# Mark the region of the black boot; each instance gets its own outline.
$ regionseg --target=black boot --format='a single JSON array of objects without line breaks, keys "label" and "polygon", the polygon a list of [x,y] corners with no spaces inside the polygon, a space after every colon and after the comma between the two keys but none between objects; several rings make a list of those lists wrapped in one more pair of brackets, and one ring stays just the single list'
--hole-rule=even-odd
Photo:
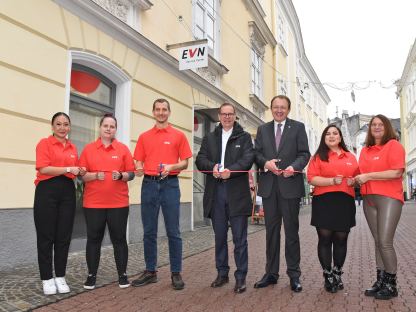
[{"label": "black boot", "polygon": [[388,300],[398,296],[396,274],[392,274],[385,272],[381,288],[375,295],[375,299]]},{"label": "black boot", "polygon": [[385,271],[383,270],[377,269],[377,279],[375,283],[373,284],[371,288],[365,290],[365,296],[371,296],[371,297],[375,296],[376,293],[381,290],[382,282],[384,277]]},{"label": "black boot", "polygon": [[336,286],[338,290],[340,290],[344,289],[344,285],[342,280],[341,277],[341,275],[345,272],[343,272],[341,267],[335,265],[332,271],[335,281]]},{"label": "black boot", "polygon": [[334,276],[333,277],[333,273],[327,270],[324,270],[323,275],[325,279],[324,286],[325,290],[332,293],[336,293],[337,292],[337,288]]}]

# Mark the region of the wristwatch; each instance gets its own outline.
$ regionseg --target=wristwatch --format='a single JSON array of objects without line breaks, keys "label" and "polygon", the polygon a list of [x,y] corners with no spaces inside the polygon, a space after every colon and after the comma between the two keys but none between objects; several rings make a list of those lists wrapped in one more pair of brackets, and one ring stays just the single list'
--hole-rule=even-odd
[{"label": "wristwatch", "polygon": [[66,169],[66,173],[70,173],[70,167],[67,167]]}]

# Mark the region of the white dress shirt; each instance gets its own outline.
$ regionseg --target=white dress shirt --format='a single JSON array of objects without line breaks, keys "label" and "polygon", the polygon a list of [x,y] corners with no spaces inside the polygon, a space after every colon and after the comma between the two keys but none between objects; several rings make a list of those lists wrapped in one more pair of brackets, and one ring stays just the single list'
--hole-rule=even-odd
[{"label": "white dress shirt", "polygon": [[224,162],[226,146],[229,139],[232,133],[233,129],[232,127],[231,129],[227,131],[223,129],[222,130],[222,143],[221,160],[221,167],[218,171],[222,172],[224,169]]}]

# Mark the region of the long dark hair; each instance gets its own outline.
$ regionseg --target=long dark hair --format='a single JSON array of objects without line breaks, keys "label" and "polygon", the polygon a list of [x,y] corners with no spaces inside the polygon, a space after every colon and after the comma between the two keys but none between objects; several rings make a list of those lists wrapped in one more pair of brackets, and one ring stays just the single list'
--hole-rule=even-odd
[{"label": "long dark hair", "polygon": [[386,144],[389,140],[393,139],[397,140],[397,136],[395,132],[389,119],[385,116],[381,114],[379,114],[372,117],[369,123],[368,128],[367,134],[365,142],[365,146],[368,147],[376,145],[374,136],[371,133],[371,125],[374,119],[377,118],[381,120],[384,126],[384,134],[381,140],[380,145],[382,145]]},{"label": "long dark hair", "polygon": [[322,134],[321,137],[320,143],[317,150],[314,155],[314,158],[318,157],[323,161],[329,162],[328,161],[328,155],[330,148],[326,145],[325,141],[326,133],[328,132],[329,128],[335,128],[338,130],[341,140],[341,141],[339,145],[344,151],[349,152],[348,148],[346,146],[341,130],[334,124],[330,124],[324,129]]},{"label": "long dark hair", "polygon": [[71,123],[70,117],[65,113],[63,112],[58,112],[56,113],[52,116],[51,123],[52,126],[54,122],[57,117],[62,116],[66,117],[68,120],[70,125]]}]

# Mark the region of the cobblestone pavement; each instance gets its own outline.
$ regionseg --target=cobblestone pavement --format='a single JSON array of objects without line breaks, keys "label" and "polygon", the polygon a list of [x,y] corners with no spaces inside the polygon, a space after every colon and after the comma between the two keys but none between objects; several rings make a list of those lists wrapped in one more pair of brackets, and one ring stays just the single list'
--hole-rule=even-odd
[{"label": "cobblestone pavement", "polygon": [[[69,257],[66,279],[71,289],[71,293],[62,295],[44,296],[42,290],[37,264],[18,267],[10,271],[0,271],[0,311],[25,311],[70,297],[85,291],[82,286],[87,274],[87,268],[85,260],[85,252],[72,253]],[[186,232],[182,234],[183,242],[183,251],[184,257],[188,257],[206,250],[212,248],[214,244],[213,233],[211,227],[201,227],[192,232]],[[97,287],[103,286],[113,283],[118,279],[114,260],[112,247],[103,247],[101,257],[100,265],[97,278]],[[143,247],[142,243],[129,245],[129,253],[128,274],[131,275],[137,274],[144,270]],[[167,238],[159,238],[159,255],[158,262],[161,267],[169,263]],[[249,227],[249,233],[265,229],[263,226],[254,225]]]},{"label": "cobblestone pavement", "polygon": [[[352,230],[349,241],[349,248],[343,276],[345,289],[335,294],[329,294],[323,288],[323,279],[316,253],[317,236],[313,227],[309,225],[310,215],[304,212],[300,218],[300,229],[302,260],[301,265],[303,274],[301,279],[304,290],[296,295],[289,289],[289,280],[285,273],[286,267],[283,259],[281,266],[281,274],[278,284],[264,289],[254,289],[251,285],[264,274],[265,254],[265,230],[255,231],[264,228],[255,226],[249,238],[249,272],[247,278],[247,292],[237,295],[233,293],[234,280],[230,278],[230,283],[221,288],[214,289],[209,286],[216,274],[214,264],[214,251],[212,247],[212,232],[206,228],[189,234],[201,238],[205,245],[202,252],[196,252],[184,260],[184,279],[187,287],[182,291],[174,291],[170,285],[170,274],[168,265],[161,267],[158,272],[159,282],[140,288],[120,289],[116,283],[87,292],[41,307],[35,311],[189,311],[348,311],[416,311],[416,271],[414,267],[416,256],[414,249],[416,242],[416,206],[414,202],[408,202],[405,206],[396,236],[396,248],[399,266],[398,271],[399,297],[384,302],[363,296],[363,290],[374,282],[374,249],[371,235],[369,231],[361,208],[357,208],[357,226]],[[79,281],[71,276],[70,283],[76,294]],[[140,265],[130,261],[129,270]],[[184,234],[188,256],[190,244]],[[52,296],[51,302],[63,298],[60,296]],[[235,270],[231,256],[231,271]],[[36,293],[41,297],[39,285]],[[70,276],[73,271],[71,266]]]}]

